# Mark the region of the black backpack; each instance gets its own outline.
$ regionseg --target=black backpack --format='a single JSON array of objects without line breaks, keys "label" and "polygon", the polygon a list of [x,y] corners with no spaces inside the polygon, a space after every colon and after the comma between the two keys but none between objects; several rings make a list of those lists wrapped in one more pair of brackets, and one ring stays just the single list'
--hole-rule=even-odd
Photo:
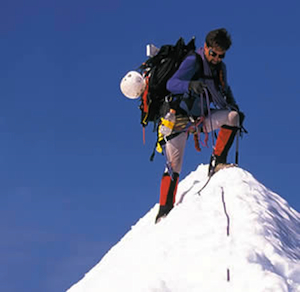
[{"label": "black backpack", "polygon": [[143,127],[147,126],[149,122],[154,122],[154,126],[162,115],[161,110],[163,104],[166,98],[170,93],[166,88],[166,83],[173,75],[177,70],[184,59],[188,54],[195,51],[195,38],[191,39],[187,45],[182,38],[180,38],[175,45],[163,45],[155,56],[151,57],[140,66],[141,73],[145,76],[147,86],[141,98],[140,106],[141,114],[141,123]]}]

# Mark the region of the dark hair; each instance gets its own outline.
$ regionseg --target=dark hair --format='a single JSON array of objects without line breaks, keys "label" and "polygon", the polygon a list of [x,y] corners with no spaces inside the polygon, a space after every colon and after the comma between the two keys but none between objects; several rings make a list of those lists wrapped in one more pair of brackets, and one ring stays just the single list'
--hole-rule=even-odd
[{"label": "dark hair", "polygon": [[219,47],[223,50],[225,50],[225,51],[229,49],[232,43],[231,38],[229,34],[225,28],[221,28],[219,29],[213,30],[208,33],[205,41],[208,47]]}]

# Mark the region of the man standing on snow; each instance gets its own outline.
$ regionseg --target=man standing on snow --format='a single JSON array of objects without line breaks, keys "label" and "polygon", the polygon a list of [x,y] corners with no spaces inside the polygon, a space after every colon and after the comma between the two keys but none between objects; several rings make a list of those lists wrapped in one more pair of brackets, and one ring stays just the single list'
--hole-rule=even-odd
[{"label": "man standing on snow", "polygon": [[[226,67],[223,61],[226,51],[231,47],[231,38],[226,29],[222,28],[211,31],[207,34],[203,48],[198,49],[196,53],[189,54],[181,64],[178,70],[170,79],[167,84],[167,88],[174,97],[179,96],[182,101],[179,108],[185,108],[185,112],[177,109],[174,131],[180,131],[190,120],[190,118],[196,119],[204,115],[205,117],[200,130],[207,133],[217,129],[220,129],[211,158],[209,168],[209,177],[221,168],[227,166],[227,154],[232,144],[237,131],[240,127],[240,121],[243,117],[239,110],[227,81]],[[160,206],[158,214],[156,218],[156,223],[170,212],[174,205],[176,192],[183,161],[183,156],[186,142],[189,131],[183,131],[178,135],[167,141],[165,147],[166,157],[172,170],[172,174],[170,174],[170,170],[166,169],[161,180],[160,197]]]}]

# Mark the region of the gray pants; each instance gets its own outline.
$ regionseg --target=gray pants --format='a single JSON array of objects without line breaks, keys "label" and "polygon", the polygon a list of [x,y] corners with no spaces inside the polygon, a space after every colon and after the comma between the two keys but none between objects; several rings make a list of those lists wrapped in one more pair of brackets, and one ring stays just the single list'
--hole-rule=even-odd
[{"label": "gray pants", "polygon": [[[166,154],[168,160],[171,164],[173,172],[180,174],[182,167],[184,152],[185,147],[188,133],[184,132],[177,136],[166,143],[165,148]],[[238,127],[239,125],[239,116],[236,111],[224,110],[213,110],[211,113],[211,119],[206,118],[204,122],[204,126],[207,132],[211,132],[213,130],[218,130],[221,126],[225,125],[229,126]]]}]

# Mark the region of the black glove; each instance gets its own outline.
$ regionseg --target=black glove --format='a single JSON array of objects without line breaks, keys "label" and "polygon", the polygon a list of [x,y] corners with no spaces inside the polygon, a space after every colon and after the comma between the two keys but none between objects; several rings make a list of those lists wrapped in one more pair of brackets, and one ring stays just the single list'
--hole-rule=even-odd
[{"label": "black glove", "polygon": [[207,85],[200,81],[190,81],[189,86],[189,90],[195,92],[193,93],[199,94],[199,95],[204,93],[204,88],[208,87],[207,86]]}]

